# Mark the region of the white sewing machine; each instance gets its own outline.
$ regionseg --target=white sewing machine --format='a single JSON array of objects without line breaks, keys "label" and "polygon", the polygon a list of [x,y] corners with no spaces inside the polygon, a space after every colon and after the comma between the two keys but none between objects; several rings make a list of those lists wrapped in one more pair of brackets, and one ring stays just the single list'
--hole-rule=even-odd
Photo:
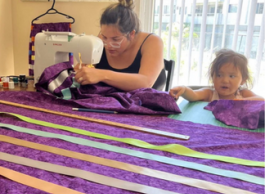
[{"label": "white sewing machine", "polygon": [[71,52],[78,61],[79,63],[79,53],[81,54],[81,58],[83,63],[88,64],[95,64],[99,63],[102,55],[103,49],[103,43],[101,39],[95,36],[82,34],[78,35],[70,32],[49,32],[43,31],[45,32],[39,33],[35,36],[35,51],[34,74],[34,83],[37,83],[39,79],[45,68],[58,63],[63,62],[69,61],[69,53]]}]

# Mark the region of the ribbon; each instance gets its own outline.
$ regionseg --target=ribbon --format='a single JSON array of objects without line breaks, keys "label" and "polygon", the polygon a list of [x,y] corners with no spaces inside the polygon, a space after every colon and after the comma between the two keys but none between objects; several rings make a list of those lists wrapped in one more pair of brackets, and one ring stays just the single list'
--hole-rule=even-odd
[{"label": "ribbon", "polygon": [[44,137],[55,138],[63,140],[69,142],[81,145],[88,146],[96,148],[110,151],[123,154],[130,155],[136,157],[152,160],[164,163],[183,167],[201,171],[217,175],[233,178],[257,184],[264,185],[264,178],[259,177],[251,175],[244,173],[226,170],[216,168],[204,165],[186,161],[179,160],[163,156],[151,154],[139,151],[131,150],[132,149],[123,148],[102,143],[84,139],[70,136],[52,133],[20,127],[8,124],[0,123],[0,127],[4,127],[10,129],[20,132],[39,136]]},{"label": "ribbon", "polygon": [[[93,182],[105,185],[122,189],[132,191],[143,193],[147,193],[151,194],[155,193],[176,194],[175,192],[172,192],[161,189],[159,189],[152,187],[126,181],[94,173],[74,168],[67,167],[59,165],[39,161],[13,155],[0,152],[0,159],[3,160],[14,163],[35,168],[44,170],[55,173],[62,174],[70,176],[77,177]],[[64,194],[62,191],[60,194]]]},{"label": "ribbon", "polygon": [[173,138],[177,138],[187,140],[189,139],[189,136],[185,135],[178,134],[174,133],[167,132],[159,130],[152,129],[135,126],[130,125],[126,124],[119,123],[106,120],[92,118],[90,117],[86,117],[78,115],[66,113],[64,112],[55,111],[47,109],[32,106],[6,101],[0,100],[0,103],[7,105],[13,106],[21,108],[24,108],[37,111],[42,112],[53,114],[75,119],[89,121],[104,124],[113,126],[120,127],[132,130],[159,135]]},{"label": "ribbon", "polygon": [[139,147],[149,149],[164,151],[180,155],[192,157],[196,158],[209,159],[221,161],[229,163],[239,164],[247,166],[265,167],[265,163],[263,162],[243,159],[232,157],[216,155],[208,154],[196,151],[193,150],[179,144],[170,144],[159,146],[150,144],[144,141],[138,140],[139,139],[125,138],[119,138],[102,134],[92,132],[76,128],[60,125],[52,123],[34,119],[17,114],[4,112],[0,112],[1,113],[12,115],[24,121],[35,124],[48,127],[64,130],[83,135],[90,136],[102,139],[112,140],[125,143]]},{"label": "ribbon", "polygon": [[[187,185],[214,191],[221,193],[233,193],[244,194],[253,193],[247,191],[218,184],[196,179],[175,175],[159,171],[137,166],[124,163],[116,161],[112,161],[110,160],[92,156],[98,160],[96,161],[105,160],[105,164],[110,163],[113,163],[107,166],[123,169],[122,165],[126,165],[130,168],[136,168],[136,171],[145,171],[144,174],[153,174],[160,173],[160,176],[163,175],[163,179],[184,184]],[[71,151],[63,149],[45,145],[31,142],[7,136],[0,135],[0,141],[1,141],[21,146],[43,151],[49,152],[55,154],[73,158],[85,161],[90,161],[91,156],[89,155]],[[99,182],[102,178],[106,180],[105,184],[110,186],[109,183],[110,182],[116,186],[123,185],[124,187],[123,183],[119,182],[118,179],[113,179],[109,177],[98,177],[94,179],[94,175],[101,176],[93,173],[91,173],[89,180],[94,182],[104,184],[101,182]],[[151,193],[149,194],[158,193],[175,193],[167,191],[153,188],[142,185],[138,185],[140,186],[140,191],[144,193]],[[130,186],[123,188],[123,189],[135,191],[139,192],[136,187]],[[33,162],[29,166],[35,165],[33,166],[37,168],[37,167],[42,166],[42,163],[37,164]],[[20,164],[18,158],[13,158],[12,162],[13,161],[18,164]],[[81,178],[80,176],[78,172],[74,175],[83,179],[84,174]],[[78,169],[68,169],[68,173],[69,172],[77,170]],[[66,172],[61,171],[56,173],[60,173],[64,174]],[[147,187],[143,190],[141,188],[143,187]],[[58,168],[54,165],[54,169]],[[56,172],[55,170],[51,172]],[[84,173],[86,171],[81,171]],[[134,188],[137,190],[132,190]],[[0,155],[2,155],[1,151]],[[1,157],[0,159],[5,157]],[[50,163],[46,163],[46,165]]]},{"label": "ribbon", "polygon": [[21,173],[5,168],[0,166],[0,175],[5,177],[16,182],[23,184],[27,186],[35,188],[49,193],[58,194],[85,194],[68,188],[51,183],[34,177]]}]

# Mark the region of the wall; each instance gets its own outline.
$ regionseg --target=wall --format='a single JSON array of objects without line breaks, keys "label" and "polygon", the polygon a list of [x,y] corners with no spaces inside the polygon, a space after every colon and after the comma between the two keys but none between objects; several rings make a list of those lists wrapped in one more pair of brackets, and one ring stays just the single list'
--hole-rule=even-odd
[{"label": "wall", "polygon": [[[14,71],[13,69],[15,75],[24,74],[28,75],[28,50],[31,21],[38,16],[46,12],[52,5],[52,0],[49,2],[24,2],[20,0],[12,0],[12,14],[13,34],[14,56]],[[54,8],[58,11],[70,15],[75,18],[75,22],[72,26],[72,31],[77,34],[83,33],[97,35],[99,31],[99,23],[100,15],[105,7],[111,3],[105,2],[55,2]],[[35,23],[63,22],[72,21],[65,17],[58,14],[49,14],[51,15],[46,15],[41,18]],[[6,0],[0,0],[1,1],[8,1]],[[9,5],[5,5],[6,8]]]},{"label": "wall", "polygon": [[0,24],[1,28],[0,33],[0,57],[1,61],[0,66],[0,75],[9,75],[14,74],[14,65],[13,44],[12,15],[12,11],[11,1],[9,0],[0,0]]},{"label": "wall", "polygon": [[[42,2],[27,2],[20,0],[0,0],[0,25],[2,29],[0,32],[0,57],[1,61],[0,66],[0,76],[9,75],[15,75],[24,74],[28,75],[28,60],[29,40],[31,21],[38,16],[46,12],[52,5],[53,0]],[[75,18],[75,22],[72,26],[72,31],[77,34],[83,33],[97,35],[100,29],[99,26],[99,22],[100,16],[104,8],[111,4],[108,2],[56,2],[54,8],[58,11],[70,15]],[[37,23],[62,22],[72,21],[58,14],[51,14],[41,17]],[[139,4],[139,0],[135,0],[136,5],[135,10],[138,14],[140,9]]]}]

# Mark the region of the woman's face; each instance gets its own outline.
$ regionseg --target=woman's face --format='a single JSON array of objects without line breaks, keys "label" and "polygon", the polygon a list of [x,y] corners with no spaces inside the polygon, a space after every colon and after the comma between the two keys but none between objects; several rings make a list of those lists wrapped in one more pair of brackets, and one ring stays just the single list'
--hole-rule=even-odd
[{"label": "woman's face", "polygon": [[130,34],[125,34],[121,33],[117,27],[113,25],[102,25],[101,27],[101,31],[99,36],[102,40],[104,44],[105,49],[108,54],[112,56],[117,56],[125,50],[128,46],[130,42],[130,40],[128,40],[128,36],[130,36]]}]

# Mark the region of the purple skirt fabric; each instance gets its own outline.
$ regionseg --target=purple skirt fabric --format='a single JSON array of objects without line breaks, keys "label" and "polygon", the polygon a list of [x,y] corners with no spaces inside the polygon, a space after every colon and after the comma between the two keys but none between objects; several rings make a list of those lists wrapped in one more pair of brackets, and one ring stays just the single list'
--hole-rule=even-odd
[{"label": "purple skirt fabric", "polygon": [[[264,134],[219,127],[175,120],[162,116],[157,116],[130,114],[111,114],[80,112],[74,112],[70,109],[73,107],[73,102],[57,99],[51,96],[35,92],[0,92],[0,99],[47,109],[101,119],[137,126],[156,129],[180,134],[189,135],[190,139],[186,141],[159,136],[96,123],[73,119],[16,107],[0,104],[0,111],[15,113],[36,119],[91,131],[117,137],[128,137],[143,140],[152,144],[161,145],[174,143],[183,145],[197,151],[212,154],[228,156],[259,161],[264,161]],[[204,180],[225,185],[250,191],[261,194],[264,194],[264,186],[250,183],[230,178],[215,175],[149,160],[80,145],[75,144],[56,139],[35,136],[2,128],[0,128],[0,134],[25,140],[92,155],[132,164],[172,173],[177,175]],[[151,186],[175,192],[193,194],[213,194],[213,192],[163,180],[87,162],[32,149],[14,145],[8,143],[0,142],[0,151],[3,152],[33,159],[76,168],[124,180]],[[161,151],[138,148],[124,143],[84,136],[47,127],[39,126],[21,121],[14,117],[0,114],[0,122],[38,130],[78,137],[117,146],[182,160],[194,162],[218,168],[242,172],[261,177],[264,177],[264,168],[252,167],[221,162],[212,160],[187,157]],[[0,166],[15,170],[47,181],[86,193],[93,194],[128,194],[132,192],[106,186],[76,178],[27,167],[0,160]],[[32,194],[41,194],[46,193],[33,188],[25,186],[0,176],[0,193],[11,194],[29,193]]]},{"label": "purple skirt fabric", "polygon": [[[93,85],[80,85],[76,82],[74,78],[73,69],[69,61],[64,63],[59,63],[50,67],[46,68],[41,76],[39,81],[36,85],[36,89],[41,92],[55,96],[60,98],[67,99],[76,103],[75,107],[84,107],[94,109],[100,109],[116,111],[122,113],[154,114],[175,114],[181,112],[179,108],[174,99],[166,92],[157,91],[157,90],[149,88],[144,88],[136,90],[129,92],[124,92],[106,84],[102,83],[97,84]],[[56,79],[57,86],[48,87],[55,82]],[[67,73],[62,74],[60,73],[67,70]],[[65,93],[67,93],[67,98],[65,97]],[[52,92],[49,88],[53,88]]]},{"label": "purple skirt fabric", "polygon": [[208,104],[205,108],[206,109],[212,111],[212,112],[216,119],[228,125],[243,128],[252,129],[263,128],[264,126],[264,108],[265,102],[263,101],[250,101],[242,100],[238,101],[232,100],[220,100],[216,101],[213,101]]}]

